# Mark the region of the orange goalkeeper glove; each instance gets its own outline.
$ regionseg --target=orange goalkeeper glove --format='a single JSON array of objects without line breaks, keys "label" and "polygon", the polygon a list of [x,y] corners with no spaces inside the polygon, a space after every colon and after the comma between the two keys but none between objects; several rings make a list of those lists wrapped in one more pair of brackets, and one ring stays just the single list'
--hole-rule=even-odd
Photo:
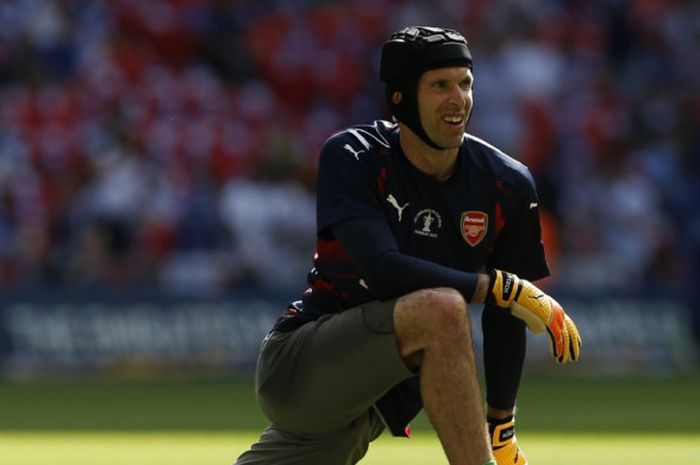
[{"label": "orange goalkeeper glove", "polygon": [[487,303],[510,309],[511,314],[525,322],[529,329],[535,333],[542,333],[546,330],[549,337],[550,347],[552,354],[561,363],[575,361],[579,358],[581,342],[580,334],[576,326],[557,301],[553,299],[527,280],[520,279],[517,275],[499,270],[492,270],[491,275]]}]

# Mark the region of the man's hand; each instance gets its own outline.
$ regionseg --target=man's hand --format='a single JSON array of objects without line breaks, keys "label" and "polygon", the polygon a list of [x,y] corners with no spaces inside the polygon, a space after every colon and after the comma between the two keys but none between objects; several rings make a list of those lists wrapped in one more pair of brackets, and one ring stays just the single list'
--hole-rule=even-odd
[{"label": "man's hand", "polygon": [[486,302],[504,308],[509,308],[511,313],[525,322],[530,330],[536,333],[541,333],[546,330],[549,337],[551,352],[560,363],[577,360],[580,354],[581,338],[575,324],[564,311],[561,305],[530,282],[519,278],[514,274],[494,269],[491,273],[489,289]]}]

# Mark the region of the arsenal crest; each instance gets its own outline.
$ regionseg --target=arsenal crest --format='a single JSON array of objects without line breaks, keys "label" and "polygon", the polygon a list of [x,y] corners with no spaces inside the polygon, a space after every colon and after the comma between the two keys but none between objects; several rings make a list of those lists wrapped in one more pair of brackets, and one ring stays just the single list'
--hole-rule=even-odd
[{"label": "arsenal crest", "polygon": [[478,245],[486,235],[488,228],[488,216],[486,213],[479,211],[467,211],[462,213],[461,217],[462,235],[466,242],[472,247]]}]

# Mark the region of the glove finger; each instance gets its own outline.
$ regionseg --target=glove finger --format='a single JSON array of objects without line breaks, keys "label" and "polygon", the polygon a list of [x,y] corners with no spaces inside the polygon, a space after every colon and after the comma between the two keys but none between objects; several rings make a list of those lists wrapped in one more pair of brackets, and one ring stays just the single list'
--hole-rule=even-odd
[{"label": "glove finger", "polygon": [[559,359],[559,355],[556,351],[556,344],[555,342],[556,338],[548,326],[547,329],[547,333],[550,350],[550,352],[555,358]]},{"label": "glove finger", "polygon": [[552,353],[561,364],[563,362],[568,344],[568,336],[565,324],[565,314],[563,310],[555,300],[551,299],[552,311],[550,321],[547,326],[547,328],[550,338]]},{"label": "glove finger", "polygon": [[570,352],[572,361],[576,361],[580,356],[581,339],[580,334],[575,324],[571,318],[567,314],[565,317],[565,323],[567,328],[567,332],[569,333],[571,342],[570,343]]},{"label": "glove finger", "polygon": [[563,349],[561,353],[557,359],[560,364],[564,364],[570,361],[571,357],[570,348],[571,342],[571,338],[568,332],[568,328],[565,326],[562,332],[563,345]]},{"label": "glove finger", "polygon": [[[570,339],[564,330],[559,336],[555,336],[553,331],[551,331],[548,327],[547,331],[548,335],[548,339],[550,347],[550,351],[554,358],[556,358],[557,362],[561,364],[565,363],[570,359],[569,351]],[[557,343],[557,340],[566,341],[563,343]]]}]

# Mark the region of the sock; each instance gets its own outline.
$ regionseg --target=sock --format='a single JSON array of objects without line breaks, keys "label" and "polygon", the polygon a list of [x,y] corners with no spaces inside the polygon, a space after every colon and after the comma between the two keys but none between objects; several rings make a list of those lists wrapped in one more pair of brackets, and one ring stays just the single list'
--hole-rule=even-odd
[{"label": "sock", "polygon": [[490,406],[504,410],[510,409],[515,405],[522,373],[526,350],[526,328],[524,322],[512,316],[509,312],[486,306],[482,314],[483,342],[483,356],[486,393],[486,401]]}]

